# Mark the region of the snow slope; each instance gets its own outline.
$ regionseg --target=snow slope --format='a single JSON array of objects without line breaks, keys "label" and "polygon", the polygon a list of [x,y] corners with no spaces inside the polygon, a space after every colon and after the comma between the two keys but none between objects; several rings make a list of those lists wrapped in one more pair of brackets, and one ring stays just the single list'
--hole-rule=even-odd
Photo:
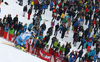
[{"label": "snow slope", "polygon": [[[23,24],[27,23],[29,25],[32,21],[32,16],[34,13],[34,9],[31,16],[31,20],[27,20],[28,17],[27,12],[24,18],[22,15],[23,15],[23,7],[24,6],[26,5],[27,5],[27,0],[22,0],[24,1],[22,6],[19,6],[18,3],[15,3],[19,1],[15,0],[3,0],[7,2],[8,2],[9,5],[8,6],[3,3],[2,3],[0,7],[1,7],[0,19],[1,18],[3,18],[5,14],[6,15],[11,14],[12,16],[12,18],[16,16],[17,13],[18,15],[19,21],[23,22]],[[35,62],[37,62],[33,60],[35,59],[36,58],[36,60],[38,60],[38,58],[31,56],[30,54],[27,54],[17,50],[11,47],[0,44],[0,58],[4,59],[2,60],[7,59],[5,60],[5,62],[7,61],[6,60],[8,60],[7,62],[9,62],[9,61],[12,62],[13,62],[13,59],[17,61],[17,60],[21,62],[22,60],[24,62],[22,58],[19,57],[23,57],[26,62],[27,62],[26,58],[29,58],[27,57],[32,58],[34,59],[32,60],[31,58],[31,60]],[[71,51],[74,50],[74,51],[78,50],[78,51],[81,49],[77,49],[80,43],[81,42],[78,42],[76,47],[74,47],[73,43],[72,45],[73,41],[73,31],[71,30],[72,26],[71,27],[69,33],[69,37],[67,38],[65,37],[62,41],[61,36],[62,35],[58,33],[57,38],[59,39],[59,43],[60,41],[62,46],[63,44],[66,45],[66,42],[71,42],[72,46]],[[45,19],[49,21],[42,21],[41,20],[41,24],[44,22],[45,22],[45,23],[47,27],[47,29],[45,31],[43,36],[45,36],[47,31],[51,24],[52,17],[52,13],[53,12],[49,11],[49,7],[48,10],[46,10],[44,15],[42,15],[42,19]],[[8,42],[2,38],[0,38],[1,41],[0,42],[5,41],[3,42]],[[51,45],[51,38],[50,41],[49,40],[48,44]],[[84,53],[83,56],[86,52],[86,49],[84,49]],[[8,54],[6,58],[4,58],[4,55],[5,57],[7,53]],[[13,57],[15,54],[19,54],[20,55],[16,55],[15,57]],[[87,27],[85,24],[84,28],[86,29]],[[53,35],[54,33],[55,27],[54,29],[53,27]],[[7,58],[11,58],[12,60],[11,61]],[[42,59],[41,61],[39,58],[39,62],[42,62]],[[30,8],[29,4],[28,7],[29,8]],[[54,35],[51,36],[51,37],[52,38]],[[91,47],[94,48],[96,47]],[[30,62],[31,62],[31,61],[27,61]],[[2,55],[3,57],[1,57]],[[16,59],[17,58],[19,59]]]},{"label": "snow slope", "polygon": [[[47,62],[36,57],[31,55],[32,54],[26,53],[13,47],[8,45],[5,45],[0,42],[0,62]],[[4,40],[2,41],[6,42],[8,41],[2,39],[1,37],[0,40]]]}]

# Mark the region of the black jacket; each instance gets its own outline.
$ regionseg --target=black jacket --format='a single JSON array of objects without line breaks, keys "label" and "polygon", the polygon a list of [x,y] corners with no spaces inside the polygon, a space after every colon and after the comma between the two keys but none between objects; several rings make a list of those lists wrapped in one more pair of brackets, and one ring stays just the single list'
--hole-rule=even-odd
[{"label": "black jacket", "polygon": [[42,24],[41,27],[44,31],[46,29],[46,25],[44,24]]},{"label": "black jacket", "polygon": [[80,50],[79,53],[79,57],[82,57],[83,51],[84,50]]},{"label": "black jacket", "polygon": [[66,45],[65,50],[65,55],[69,53],[70,51],[70,47],[67,47]]},{"label": "black jacket", "polygon": [[12,22],[12,17],[7,17],[7,21],[10,25],[11,20]]},{"label": "black jacket", "polygon": [[90,19],[89,15],[86,15],[85,18],[86,20],[90,20]]},{"label": "black jacket", "polygon": [[15,24],[14,27],[15,30],[18,30],[18,24]]},{"label": "black jacket", "polygon": [[27,11],[27,6],[24,6],[23,11]]},{"label": "black jacket", "polygon": [[55,31],[58,31],[59,29],[59,25],[56,25],[55,27]]},{"label": "black jacket", "polygon": [[64,57],[65,62],[68,62],[70,60],[68,58]]},{"label": "black jacket", "polygon": [[30,15],[32,13],[32,9],[29,9],[28,12]]},{"label": "black jacket", "polygon": [[16,22],[18,22],[18,17],[14,17],[13,21],[15,25]]},{"label": "black jacket", "polygon": [[45,42],[47,42],[47,44],[50,38],[49,36],[45,36]]},{"label": "black jacket", "polygon": [[20,24],[18,26],[18,30],[20,30],[23,26]]}]

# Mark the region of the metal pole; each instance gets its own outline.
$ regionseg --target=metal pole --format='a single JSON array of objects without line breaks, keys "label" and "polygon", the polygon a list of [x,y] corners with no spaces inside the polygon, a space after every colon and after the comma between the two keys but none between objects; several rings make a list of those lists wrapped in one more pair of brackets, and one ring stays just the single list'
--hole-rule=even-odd
[{"label": "metal pole", "polygon": [[[39,38],[40,28],[40,21],[42,20],[39,20],[39,27],[38,36]],[[33,52],[33,50],[36,45],[38,39],[37,38],[36,42],[33,47],[32,50]]]}]

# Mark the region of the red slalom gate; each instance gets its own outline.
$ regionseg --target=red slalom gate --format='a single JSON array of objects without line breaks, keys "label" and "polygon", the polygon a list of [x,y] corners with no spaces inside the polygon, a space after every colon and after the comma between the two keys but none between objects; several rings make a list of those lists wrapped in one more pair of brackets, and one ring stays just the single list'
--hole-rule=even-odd
[{"label": "red slalom gate", "polygon": [[67,62],[63,59],[58,57],[54,57],[54,62]]},{"label": "red slalom gate", "polygon": [[39,57],[44,60],[48,62],[50,61],[52,55],[48,53],[41,49],[39,53]]}]

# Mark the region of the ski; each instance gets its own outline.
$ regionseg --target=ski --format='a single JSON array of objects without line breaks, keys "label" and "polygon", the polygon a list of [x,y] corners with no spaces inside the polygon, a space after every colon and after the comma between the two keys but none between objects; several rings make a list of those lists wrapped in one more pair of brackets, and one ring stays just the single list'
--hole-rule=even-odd
[{"label": "ski", "polygon": [[2,41],[2,44],[10,46],[15,48],[24,52],[26,52],[26,49],[23,47],[18,46],[20,45],[16,46],[8,43],[3,43]]}]

